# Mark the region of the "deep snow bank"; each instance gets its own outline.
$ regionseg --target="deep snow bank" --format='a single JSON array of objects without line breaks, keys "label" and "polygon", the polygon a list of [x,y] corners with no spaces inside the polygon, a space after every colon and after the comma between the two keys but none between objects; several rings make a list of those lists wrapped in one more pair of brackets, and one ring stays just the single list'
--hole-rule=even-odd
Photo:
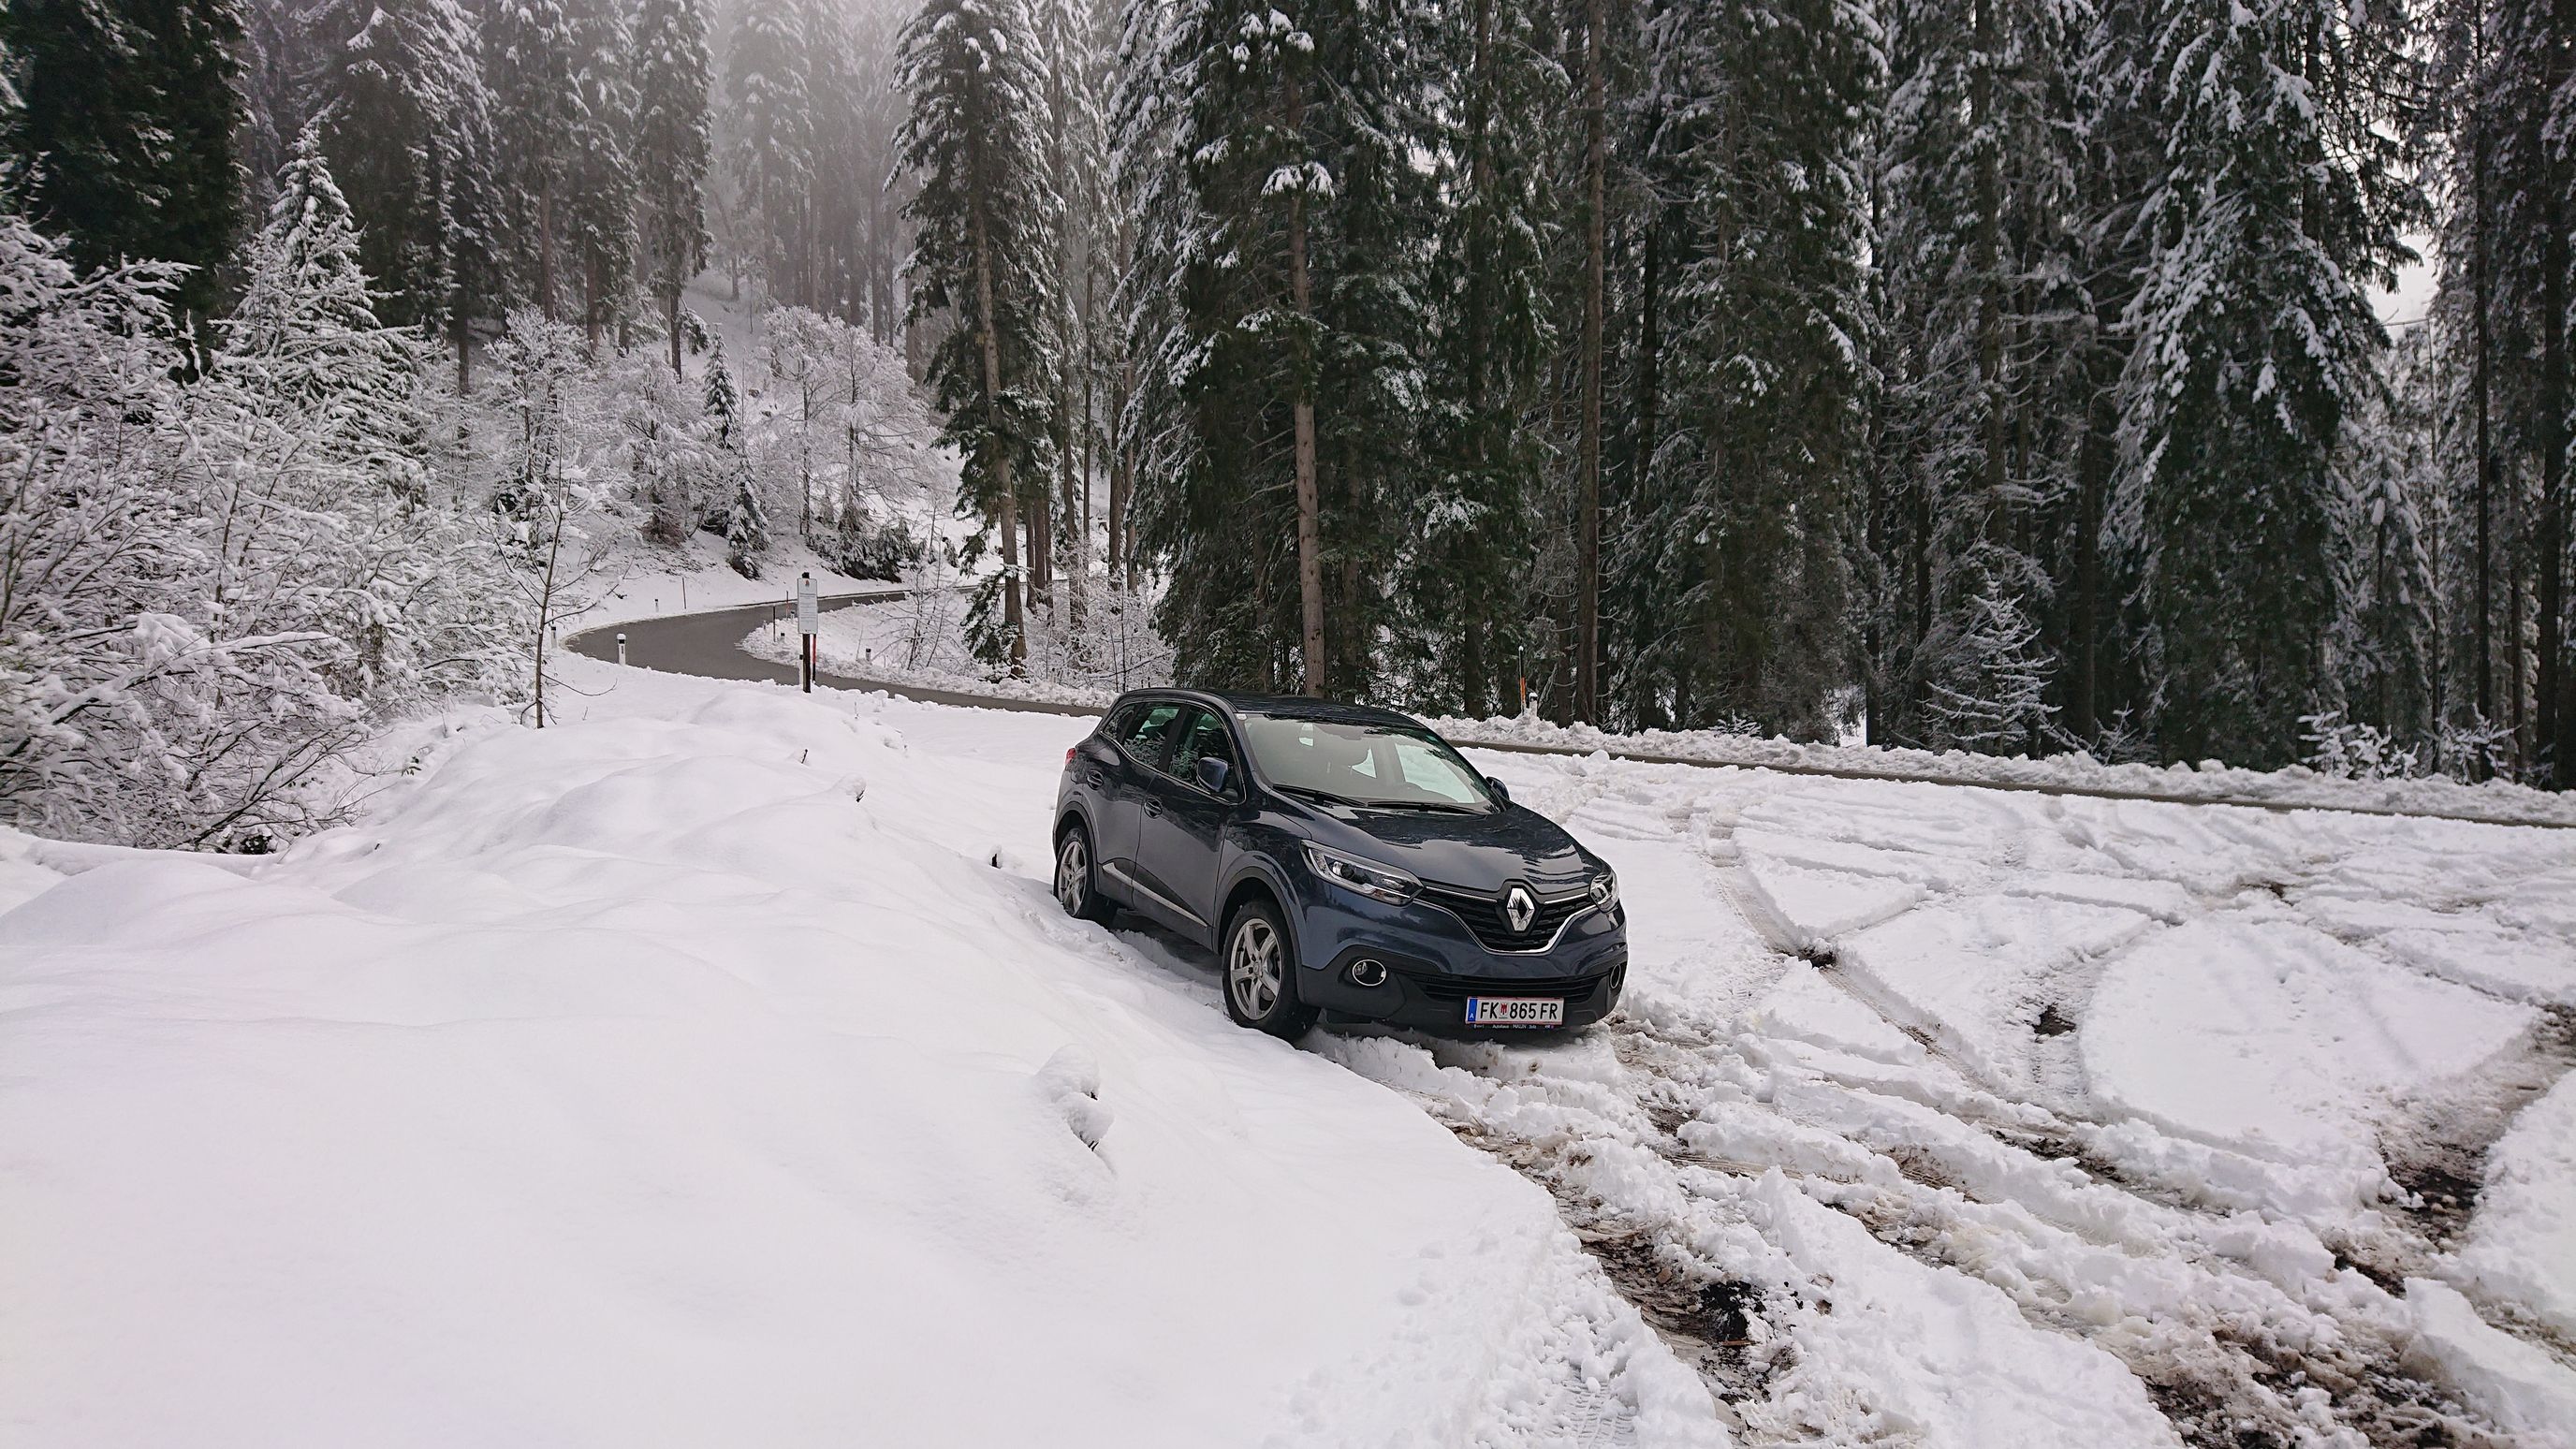
[{"label": "deep snow bank", "polygon": [[1723,1443],[1707,1394],[1583,1258],[1540,1191],[1469,1150],[1399,1097],[1222,1019],[1203,988],[1056,914],[1039,881],[994,870],[966,839],[1044,860],[1046,769],[910,747],[894,730],[782,692],[594,670],[593,722],[545,731],[468,729],[361,827],[324,835],[247,875],[187,860],[125,859],[82,869],[0,917],[1,1414],[27,1444],[1078,1444],[1557,1442],[1604,1422],[1659,1443]]}]

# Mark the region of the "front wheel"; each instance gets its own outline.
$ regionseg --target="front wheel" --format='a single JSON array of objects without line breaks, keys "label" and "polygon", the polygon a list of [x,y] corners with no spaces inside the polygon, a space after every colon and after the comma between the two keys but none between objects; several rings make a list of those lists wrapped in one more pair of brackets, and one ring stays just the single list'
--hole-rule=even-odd
[{"label": "front wheel", "polygon": [[1067,915],[1108,925],[1114,919],[1116,905],[1098,892],[1087,831],[1077,823],[1067,829],[1060,840],[1055,866],[1054,893]]},{"label": "front wheel", "polygon": [[1266,902],[1252,901],[1240,908],[1229,922],[1222,959],[1225,997],[1229,1015],[1238,1024],[1293,1041],[1313,1026],[1317,1012],[1298,1000],[1295,986],[1296,966],[1289,939],[1274,910]]}]

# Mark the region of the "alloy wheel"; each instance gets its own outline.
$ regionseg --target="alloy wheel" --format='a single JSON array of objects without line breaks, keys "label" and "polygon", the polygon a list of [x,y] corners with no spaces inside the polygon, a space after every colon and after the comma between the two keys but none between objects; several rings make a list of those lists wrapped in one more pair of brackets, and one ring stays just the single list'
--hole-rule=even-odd
[{"label": "alloy wheel", "polygon": [[1245,919],[1234,935],[1228,963],[1228,985],[1238,1009],[1247,1017],[1257,1020],[1267,1015],[1280,997],[1283,985],[1281,942],[1277,933],[1267,921],[1256,916]]},{"label": "alloy wheel", "polygon": [[1067,833],[1060,849],[1056,866],[1055,895],[1063,909],[1070,915],[1081,916],[1088,889],[1088,861],[1083,837],[1078,830]]}]

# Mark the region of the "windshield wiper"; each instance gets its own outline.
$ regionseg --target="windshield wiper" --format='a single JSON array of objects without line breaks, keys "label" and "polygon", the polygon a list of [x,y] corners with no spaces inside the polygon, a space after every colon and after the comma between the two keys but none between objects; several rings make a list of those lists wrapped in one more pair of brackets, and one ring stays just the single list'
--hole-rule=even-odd
[{"label": "windshield wiper", "polygon": [[1280,792],[1309,799],[1319,803],[1337,805],[1354,808],[1367,808],[1367,803],[1312,787],[1282,784],[1276,787]]},{"label": "windshield wiper", "polygon": [[1379,808],[1447,813],[1482,813],[1477,807],[1452,802],[1404,801],[1389,800],[1375,803]]}]

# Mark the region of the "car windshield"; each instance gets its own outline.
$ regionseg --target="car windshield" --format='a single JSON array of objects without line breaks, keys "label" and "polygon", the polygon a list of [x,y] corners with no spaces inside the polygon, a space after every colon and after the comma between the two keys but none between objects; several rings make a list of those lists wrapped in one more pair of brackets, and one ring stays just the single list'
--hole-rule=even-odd
[{"label": "car windshield", "polygon": [[1427,732],[1386,725],[1357,724],[1247,714],[1240,717],[1248,750],[1268,782],[1282,791],[1332,803],[1381,808],[1482,812],[1493,808],[1492,798],[1478,774],[1447,744]]}]

